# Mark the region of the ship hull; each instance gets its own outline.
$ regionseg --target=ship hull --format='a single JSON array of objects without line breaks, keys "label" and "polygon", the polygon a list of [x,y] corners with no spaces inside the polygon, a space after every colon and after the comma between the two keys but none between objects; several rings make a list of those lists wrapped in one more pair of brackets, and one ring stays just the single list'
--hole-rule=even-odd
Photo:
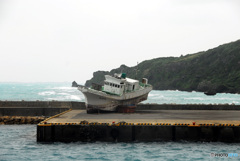
[{"label": "ship hull", "polygon": [[106,112],[110,112],[117,111],[119,107],[134,106],[138,103],[147,99],[148,95],[148,94],[152,89],[152,87],[150,86],[138,91],[137,91],[126,93],[120,96],[112,95],[104,93],[104,92],[91,89],[90,89],[83,86],[77,88],[84,94],[85,98],[86,107],[87,113],[92,113],[104,111]]}]

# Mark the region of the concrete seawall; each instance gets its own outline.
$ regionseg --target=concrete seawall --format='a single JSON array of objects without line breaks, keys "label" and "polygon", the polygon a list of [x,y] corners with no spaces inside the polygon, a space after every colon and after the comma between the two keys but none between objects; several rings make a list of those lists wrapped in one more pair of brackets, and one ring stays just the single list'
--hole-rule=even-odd
[{"label": "concrete seawall", "polygon": [[213,104],[138,104],[136,110],[240,110],[240,105],[236,105],[220,104],[219,105]]},{"label": "concrete seawall", "polygon": [[0,107],[0,116],[52,116],[67,110],[70,108],[56,108],[52,107],[50,108],[34,107]]},{"label": "concrete seawall", "polygon": [[[0,116],[52,116],[67,110],[70,109],[85,109],[85,104],[84,102],[64,101],[0,101]],[[136,110],[191,110],[240,110],[240,105],[217,105],[205,104],[207,105],[201,104],[138,104]]]},{"label": "concrete seawall", "polygon": [[[67,110],[70,109],[85,109],[85,104],[84,102],[64,101],[0,101],[0,116],[52,116]],[[240,110],[240,105],[214,105],[208,104],[210,105],[198,104],[146,104],[138,104],[136,110],[191,110]]]},{"label": "concrete seawall", "polygon": [[[37,125],[37,142],[54,142],[58,141],[62,142],[83,141],[108,141],[112,142],[153,141],[178,141],[182,140],[195,141],[208,141],[235,142],[240,142],[240,118],[238,117],[240,112],[240,105],[217,105],[189,104],[185,105],[169,104],[139,104],[136,109],[136,113],[128,114],[116,114],[111,113],[107,114],[86,114],[85,106],[85,102],[57,101],[0,101],[0,116],[14,116],[10,121],[11,125],[16,120],[20,122],[34,123],[39,122],[32,119],[22,119],[15,116],[51,116]],[[7,122],[3,120],[3,124],[7,124]]]},{"label": "concrete seawall", "polygon": [[85,103],[83,102],[60,101],[0,101],[0,116],[52,116],[58,114],[71,108],[72,109],[85,109]]},{"label": "concrete seawall", "polygon": [[179,141],[183,140],[192,141],[196,141],[213,142],[217,141],[222,142],[240,142],[240,126],[219,125],[198,126],[184,125],[145,125],[147,124],[139,125],[131,125],[127,124],[119,125],[112,125],[100,124],[96,125],[92,124],[82,125],[72,123],[64,125],[60,124],[56,124],[38,125],[37,130],[37,142],[70,142],[77,141],[90,142],[94,141],[119,142],[123,142],[142,141],[146,142],[153,141]]},{"label": "concrete seawall", "polygon": [[[225,142],[240,142],[240,120],[239,115],[240,111],[216,111],[204,110],[199,113],[192,110],[187,110],[181,113],[179,109],[177,113],[170,112],[175,110],[163,110],[147,111],[139,113],[123,114],[119,113],[111,114],[108,113],[104,114],[87,114],[85,110],[69,110],[49,118],[41,122],[37,127],[37,142],[72,142],[76,141],[91,142],[99,141],[110,142],[135,142],[179,141],[184,140],[191,141],[216,142],[214,141]],[[209,112],[212,114],[216,112],[216,115],[212,115],[211,120],[205,118],[209,118]],[[192,119],[185,120],[190,116],[195,115]],[[174,115],[172,120],[169,114]],[[219,115],[221,113],[224,115]]]},{"label": "concrete seawall", "polygon": [[79,108],[85,108],[85,103],[83,102],[64,101],[63,101],[0,101],[0,107],[27,107],[31,108],[33,107],[51,108],[74,108],[72,109]]}]

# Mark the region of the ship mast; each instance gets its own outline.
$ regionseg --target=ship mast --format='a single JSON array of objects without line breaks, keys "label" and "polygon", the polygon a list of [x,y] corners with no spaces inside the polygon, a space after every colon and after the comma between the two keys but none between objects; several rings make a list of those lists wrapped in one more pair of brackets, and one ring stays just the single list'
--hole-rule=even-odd
[{"label": "ship mast", "polygon": [[138,61],[137,63],[136,70],[135,74],[136,72],[135,76],[135,79],[137,79],[138,66]]}]

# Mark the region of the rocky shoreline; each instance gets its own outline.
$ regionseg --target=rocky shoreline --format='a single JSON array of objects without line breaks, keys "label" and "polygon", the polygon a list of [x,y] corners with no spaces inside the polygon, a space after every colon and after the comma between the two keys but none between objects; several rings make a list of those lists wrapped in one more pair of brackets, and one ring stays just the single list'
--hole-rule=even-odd
[{"label": "rocky shoreline", "polygon": [[20,124],[37,124],[46,119],[48,117],[40,116],[42,117],[38,116],[0,116],[0,125],[5,125]]}]

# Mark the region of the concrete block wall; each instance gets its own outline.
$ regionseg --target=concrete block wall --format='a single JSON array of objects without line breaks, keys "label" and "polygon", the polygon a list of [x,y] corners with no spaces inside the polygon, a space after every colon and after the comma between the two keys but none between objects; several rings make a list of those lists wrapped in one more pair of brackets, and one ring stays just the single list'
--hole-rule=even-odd
[{"label": "concrete block wall", "polygon": [[219,105],[205,104],[138,104],[136,110],[240,110],[240,105],[233,105],[223,104]]},{"label": "concrete block wall", "polygon": [[85,103],[83,102],[64,101],[0,101],[0,107],[40,107],[44,108],[48,107],[57,108],[83,108],[85,107]]},{"label": "concrete block wall", "polygon": [[11,107],[13,108],[1,108],[0,106],[0,116],[52,116],[60,113],[69,109],[70,108],[45,108],[29,107],[17,108]]},{"label": "concrete block wall", "polygon": [[191,141],[216,142],[240,142],[240,126],[195,126],[178,126],[174,125],[166,126],[160,126],[152,125],[148,126],[140,125],[119,126],[97,125],[50,125],[38,125],[37,130],[37,142],[72,142],[76,141],[91,142],[99,141],[116,142],[147,142],[170,141],[184,141],[182,140]]},{"label": "concrete block wall", "polygon": [[85,103],[83,102],[77,102],[55,101],[0,101],[0,116],[52,116],[58,114],[71,108],[74,109],[85,109]]}]

